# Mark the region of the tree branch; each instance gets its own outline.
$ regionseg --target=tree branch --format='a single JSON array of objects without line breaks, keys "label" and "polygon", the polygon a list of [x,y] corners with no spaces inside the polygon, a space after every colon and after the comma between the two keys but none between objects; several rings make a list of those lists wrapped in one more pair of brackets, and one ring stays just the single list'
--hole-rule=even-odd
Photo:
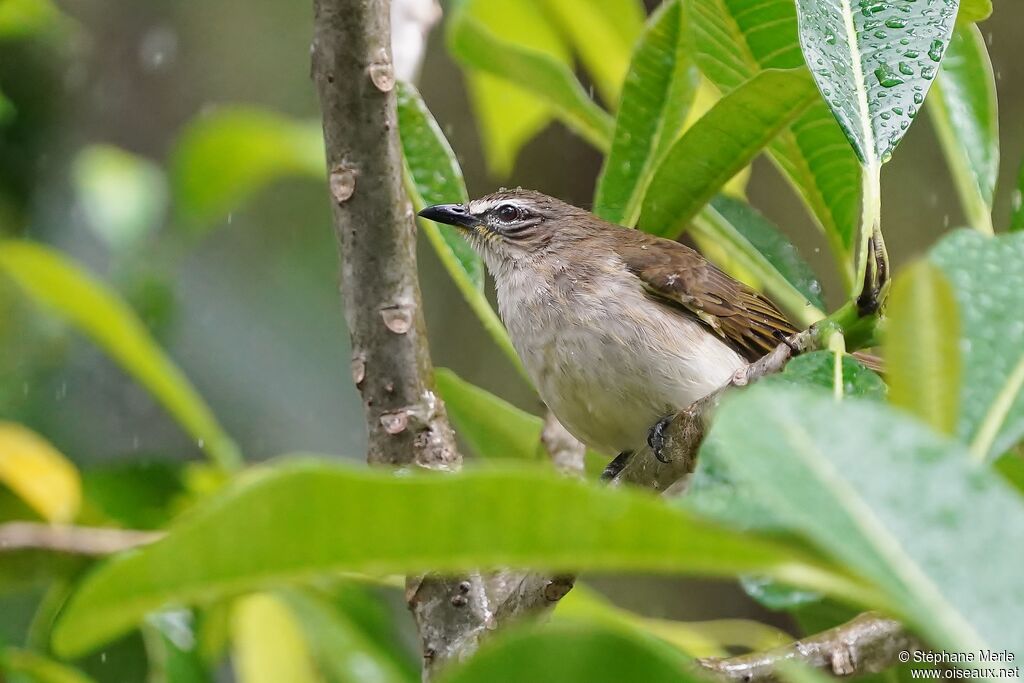
[{"label": "tree branch", "polygon": [[[368,461],[374,464],[456,470],[462,465],[441,400],[433,393],[431,366],[417,280],[415,226],[412,208],[402,184],[403,170],[397,124],[394,73],[391,54],[388,0],[315,0],[312,72],[321,103],[334,226],[341,259],[341,289],[351,342],[353,380],[361,392],[369,434]],[[482,636],[496,628],[496,609],[519,582],[522,574],[502,573],[486,576],[475,573],[462,577],[410,577],[407,582],[407,600],[419,630],[422,645],[424,676],[427,680],[448,661],[472,654]]]},{"label": "tree branch", "polygon": [[844,624],[810,637],[768,651],[727,658],[709,658],[697,660],[700,667],[720,679],[745,683],[766,683],[780,680],[779,670],[784,662],[797,662],[836,676],[848,677],[881,672],[895,665],[901,652],[911,652],[921,647],[918,641],[906,631],[900,623],[874,613],[865,613]]},{"label": "tree branch", "polygon": [[162,537],[164,532],[155,532],[109,528],[62,525],[54,525],[32,522],[8,522],[0,525],[0,553],[24,550],[44,550],[84,556],[104,556],[150,543]]},{"label": "tree branch", "polygon": [[398,466],[418,465],[438,469],[457,469],[461,462],[442,404],[431,388],[432,369],[426,338],[416,266],[416,234],[411,205],[402,185],[402,160],[397,131],[395,83],[390,51],[389,4],[387,0],[314,0],[315,23],[311,69],[321,103],[334,224],[341,260],[341,290],[351,342],[353,379],[362,395],[369,436],[368,462]]}]

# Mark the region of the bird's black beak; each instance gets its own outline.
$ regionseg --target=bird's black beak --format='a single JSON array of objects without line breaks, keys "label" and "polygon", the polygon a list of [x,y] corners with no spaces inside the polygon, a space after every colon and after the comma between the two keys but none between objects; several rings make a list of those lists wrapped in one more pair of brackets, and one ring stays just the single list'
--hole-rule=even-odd
[{"label": "bird's black beak", "polygon": [[480,219],[470,213],[467,206],[460,204],[439,204],[431,206],[425,208],[418,213],[419,216],[436,222],[463,228],[468,229],[475,227],[481,223]]}]

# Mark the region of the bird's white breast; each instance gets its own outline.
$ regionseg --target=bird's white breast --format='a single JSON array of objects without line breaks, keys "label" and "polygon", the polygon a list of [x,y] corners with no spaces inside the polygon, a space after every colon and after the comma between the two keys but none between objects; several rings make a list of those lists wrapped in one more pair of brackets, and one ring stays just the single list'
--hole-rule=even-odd
[{"label": "bird's white breast", "polygon": [[652,301],[615,256],[600,265],[598,274],[574,279],[573,268],[553,266],[550,277],[539,277],[536,270],[508,268],[497,274],[499,309],[513,343],[545,403],[573,435],[593,448],[612,454],[641,447],[651,426],[665,414],[685,407],[726,382],[745,362],[739,355],[697,321]]}]

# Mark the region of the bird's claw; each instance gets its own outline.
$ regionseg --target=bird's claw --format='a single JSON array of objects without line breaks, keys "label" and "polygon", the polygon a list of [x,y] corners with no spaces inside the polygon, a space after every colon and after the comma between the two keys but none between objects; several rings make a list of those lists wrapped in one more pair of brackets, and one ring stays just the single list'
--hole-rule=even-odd
[{"label": "bird's claw", "polygon": [[671,461],[664,457],[663,451],[665,446],[665,433],[674,418],[674,414],[670,414],[662,418],[652,426],[648,433],[647,442],[658,461],[667,465]]},{"label": "bird's claw", "polygon": [[633,451],[624,451],[611,461],[604,469],[600,477],[601,482],[611,482],[624,469],[633,453]]}]

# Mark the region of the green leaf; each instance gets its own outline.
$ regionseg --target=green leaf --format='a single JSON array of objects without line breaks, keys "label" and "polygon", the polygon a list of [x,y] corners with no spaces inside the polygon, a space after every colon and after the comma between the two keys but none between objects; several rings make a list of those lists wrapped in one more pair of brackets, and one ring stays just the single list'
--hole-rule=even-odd
[{"label": "green leaf", "polygon": [[800,42],[804,56],[826,101],[863,164],[871,169],[888,161],[921,107],[951,36],[959,0],[941,0],[925,3],[881,2],[856,4],[851,0],[797,0]]},{"label": "green leaf", "polygon": [[184,463],[177,460],[152,460],[137,458],[88,468],[83,474],[83,489],[89,519],[78,521],[106,525],[112,524],[134,529],[154,530],[162,527],[179,512],[187,494]]},{"label": "green leaf", "polygon": [[595,193],[594,213],[608,221],[632,227],[639,216],[641,201],[653,174],[681,130],[695,97],[699,79],[682,21],[682,8],[677,0],[662,6],[638,44],[623,86],[622,99],[616,120],[611,149],[604,162]]},{"label": "green leaf", "polygon": [[693,657],[725,656],[730,648],[753,650],[769,649],[791,641],[791,636],[775,627],[755,621],[743,619],[721,619],[687,622],[643,616],[615,605],[596,591],[577,581],[572,591],[560,601],[554,617],[555,622],[584,623],[591,625],[605,625],[651,635],[672,645],[681,652]]},{"label": "green leaf", "polygon": [[[800,323],[809,326],[824,316],[821,310],[824,305],[821,294],[821,286],[809,265],[804,261],[791,242],[769,221],[746,202],[720,194],[695,217],[692,228],[695,237],[705,237],[721,247],[728,258],[734,260],[755,279],[749,284],[762,290]],[[714,254],[708,254],[714,261]]]},{"label": "green leaf", "polygon": [[394,663],[389,654],[380,650],[376,644],[343,614],[309,592],[291,589],[279,591],[278,595],[288,607],[297,621],[326,683],[368,682],[379,683],[411,683],[412,679]]},{"label": "green leaf", "polygon": [[115,147],[106,145],[96,145],[84,148],[75,158],[72,169],[72,176],[78,197],[89,225],[108,245],[116,249],[130,247],[146,235],[160,227],[166,209],[168,194],[165,177],[161,169],[154,163]]},{"label": "green leaf", "polygon": [[[420,95],[413,85],[403,82],[398,84],[397,108],[400,134],[404,158],[419,199],[424,206],[442,203],[467,203],[469,199],[465,187],[462,172],[454,153]],[[483,289],[484,277],[482,261],[456,228],[441,225],[439,232],[445,246],[457,262],[469,283],[478,291]]]},{"label": "green leaf", "polygon": [[960,417],[957,432],[963,441],[970,442],[973,455],[978,458],[996,457],[1024,437],[1024,233],[1014,233],[988,238],[975,232],[959,231],[947,236],[930,254],[930,260],[941,268],[953,287],[961,319],[960,347],[963,371]]},{"label": "green leaf", "polygon": [[[737,483],[720,463],[715,453],[716,443],[707,439],[701,448],[699,464],[690,481],[684,505],[704,515],[741,528],[776,531],[783,527],[775,514],[753,498],[745,496]],[[823,350],[800,355],[788,362],[782,373],[768,376],[759,381],[760,386],[812,390],[834,399],[836,378],[836,353]],[[861,398],[880,402],[885,400],[887,389],[885,382],[875,373],[864,367],[853,356],[843,355],[841,361],[842,398]],[[790,586],[782,586],[761,576],[744,578],[743,586],[752,597],[774,609],[786,602],[797,604],[805,602],[808,591],[795,590]]]},{"label": "green leaf", "polygon": [[956,300],[951,286],[939,268],[925,260],[907,267],[894,281],[888,303],[885,351],[890,403],[914,415],[941,434],[956,435],[961,392],[960,323]]},{"label": "green leaf", "polygon": [[[714,456],[736,483],[736,495],[751,498],[773,514],[792,533],[796,533],[888,595],[888,608],[935,647],[962,652],[984,648],[1016,650],[1018,658],[1024,653],[1024,626],[1018,617],[1024,586],[1017,569],[1024,561],[1024,502],[993,470],[970,463],[964,448],[883,404],[852,399],[837,402],[821,392],[756,386],[724,401],[710,435]],[[907,482],[914,483],[914,495],[907,495]]]},{"label": "green leaf", "polygon": [[[438,368],[435,373],[437,389],[459,434],[479,458],[486,460],[527,460],[546,459],[542,449],[541,435],[544,421],[539,417],[519,409],[495,395],[460,378],[448,368]],[[607,464],[609,458],[589,449],[585,455],[585,471],[591,475],[599,475]]]},{"label": "green leaf", "polygon": [[[835,352],[822,350],[799,355],[788,362],[782,373],[764,378],[761,383],[771,386],[781,385],[817,388],[833,391],[835,379]],[[886,383],[874,372],[867,368],[850,355],[843,355],[842,360],[843,397],[854,397],[884,402],[888,391]]]},{"label": "green leaf", "polygon": [[[399,82],[398,113],[402,144],[406,162],[406,186],[416,212],[433,203],[465,203],[468,199],[459,165],[445,137],[413,86]],[[501,321],[483,292],[484,274],[481,260],[455,228],[420,219],[419,225],[455,284],[492,339],[526,381],[530,381]]]},{"label": "green leaf", "polygon": [[[552,120],[551,108],[541,99],[519,84],[464,64],[470,98],[480,130],[487,164],[490,171],[498,176],[506,176],[510,173],[520,148]],[[463,0],[460,6],[449,10],[448,41],[451,41],[452,23],[460,12],[467,13],[493,33],[498,33],[514,44],[543,53],[556,62],[570,67],[572,63],[570,51],[559,33],[550,23],[538,0],[522,0],[515,2],[503,2],[491,0]]]},{"label": "green leaf", "polygon": [[[414,573],[426,569],[439,572],[494,566],[603,571],[649,570],[728,575],[736,572],[760,573],[815,589],[871,600],[860,588],[798,549],[780,542],[723,530],[646,494],[603,487],[558,476],[546,469],[498,471],[488,468],[456,475],[395,475],[307,461],[251,471],[218,498],[180,518],[163,540],[117,558],[91,574],[65,608],[54,632],[54,646],[62,655],[75,656],[127,631],[145,615],[167,603],[203,603],[258,587],[340,572]],[[360,524],[339,524],[346,519],[358,519]]]},{"label": "green leaf", "polygon": [[980,22],[989,18],[993,11],[992,0],[961,0],[959,11],[957,18],[958,22]]},{"label": "green leaf", "polygon": [[544,6],[553,16],[562,32],[568,37],[603,98],[609,105],[613,106],[619,101],[619,91],[628,68],[633,45],[643,29],[645,17],[644,4],[638,0],[544,0]]},{"label": "green leaf", "polygon": [[13,121],[17,114],[17,111],[13,103],[4,95],[2,90],[0,90],[0,127],[1,127]]},{"label": "green leaf", "polygon": [[589,683],[621,683],[625,681],[642,681],[646,683],[686,683],[700,680],[690,672],[689,661],[672,648],[651,639],[643,639],[624,630],[605,626],[586,626],[575,624],[558,624],[539,629],[513,631],[485,644],[475,656],[443,677],[444,683],[534,683],[538,681],[585,681]]},{"label": "green leaf", "polygon": [[62,18],[60,12],[52,0],[3,0],[0,4],[0,39],[14,39],[28,37],[52,26]]},{"label": "green leaf", "polygon": [[[860,185],[860,166],[840,127],[823,101],[817,101],[769,144],[768,151],[771,158],[804,201],[827,238],[841,273],[849,277],[849,255],[856,234],[859,217],[857,189]],[[799,46],[795,3],[791,0],[689,0],[685,5],[697,48],[697,60],[704,74],[723,92],[729,92],[765,68],[797,68],[805,65]]]},{"label": "green leaf", "polygon": [[805,69],[795,70],[768,70],[757,75],[720,100],[675,143],[654,175],[643,203],[640,227],[650,233],[673,238],[679,235],[697,212],[738,172],[744,167],[781,131],[817,99],[817,92]]},{"label": "green leaf", "polygon": [[285,681],[296,683],[319,683],[324,680],[318,674],[305,638],[295,617],[282,598],[270,593],[256,593],[238,599],[233,606],[231,618],[232,655],[234,668],[240,683],[278,683]]},{"label": "green leaf", "polygon": [[[513,25],[493,28],[474,17],[469,8],[480,3],[470,3],[469,7],[462,5],[456,7],[449,21],[447,34],[449,51],[463,65],[498,77],[504,82],[502,87],[516,87],[529,93],[544,104],[567,126],[599,149],[606,150],[610,142],[613,124],[610,116],[589,97],[566,62],[553,57],[550,53],[507,40],[502,37],[517,34]],[[497,101],[487,104],[488,108],[501,105],[502,97],[497,94]],[[531,25],[524,29],[529,32],[536,30],[536,26]],[[516,3],[501,3],[508,6]]]},{"label": "green leaf", "polygon": [[57,252],[42,245],[24,241],[0,241],[0,268],[34,300],[67,321],[104,350],[155,397],[199,443],[215,462],[226,468],[234,468],[241,461],[236,446],[217,422],[209,408],[183,374],[163,352],[135,314],[115,293]]},{"label": "green leaf", "polygon": [[993,233],[991,212],[999,166],[998,107],[994,74],[984,38],[976,25],[960,24],[955,30],[935,84],[935,94],[928,104],[928,111],[954,178],[961,201],[971,226],[988,234]]},{"label": "green leaf", "polygon": [[24,675],[25,679],[19,678],[11,680],[27,680],[33,683],[92,683],[93,679],[74,668],[31,651],[9,647],[0,651],[0,672],[12,675]]},{"label": "green leaf", "polygon": [[492,394],[460,378],[453,371],[439,367],[435,373],[436,387],[459,434],[477,456],[485,460],[502,459],[537,459],[543,422],[541,418],[521,410]]},{"label": "green leaf", "polygon": [[1024,164],[1022,164],[1017,181],[1017,185],[1014,190],[1012,198],[1012,206],[1011,221],[1009,230],[1014,232],[1024,230]]},{"label": "green leaf", "polygon": [[208,230],[213,223],[224,218],[258,190],[277,179],[298,176],[322,180],[325,172],[322,132],[319,122],[294,120],[266,110],[243,107],[224,107],[199,117],[190,123],[180,135],[170,161],[170,174],[177,215],[185,228],[197,232]]}]

